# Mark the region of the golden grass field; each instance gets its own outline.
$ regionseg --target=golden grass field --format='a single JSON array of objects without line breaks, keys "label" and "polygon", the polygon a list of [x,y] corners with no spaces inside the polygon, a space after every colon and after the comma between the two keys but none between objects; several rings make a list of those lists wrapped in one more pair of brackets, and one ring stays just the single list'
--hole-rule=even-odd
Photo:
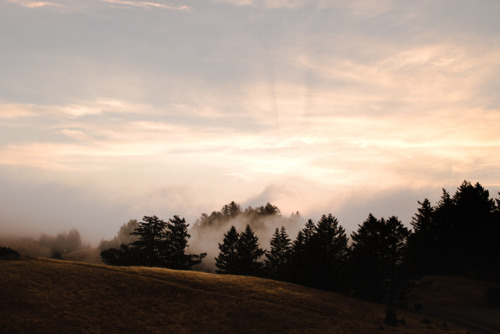
[{"label": "golden grass field", "polygon": [[0,260],[0,333],[467,333],[462,329],[451,325],[443,326],[442,321],[422,322],[425,316],[407,311],[398,311],[398,317],[405,319],[406,324],[390,327],[384,325],[385,306],[361,301],[338,294],[260,278],[211,274],[207,273],[140,267],[113,267],[102,265],[42,258],[22,258],[15,261]]}]

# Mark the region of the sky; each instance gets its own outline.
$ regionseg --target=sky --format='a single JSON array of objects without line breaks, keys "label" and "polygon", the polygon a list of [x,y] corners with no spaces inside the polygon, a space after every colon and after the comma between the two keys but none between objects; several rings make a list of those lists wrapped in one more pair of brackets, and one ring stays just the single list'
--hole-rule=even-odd
[{"label": "sky", "polygon": [[48,1],[0,0],[0,234],[53,234],[76,227],[84,239],[94,243],[113,236],[124,222],[150,214],[165,219],[180,214],[191,224],[204,212],[209,213],[234,200],[244,207],[274,203],[286,216],[298,210],[306,218],[316,219],[331,212],[349,232],[357,228],[370,212],[379,217],[397,215],[407,226],[424,197],[437,202],[443,187],[453,193],[463,180],[480,183],[497,199],[500,188],[500,41],[499,0],[460,1],[226,0],[52,0]]}]

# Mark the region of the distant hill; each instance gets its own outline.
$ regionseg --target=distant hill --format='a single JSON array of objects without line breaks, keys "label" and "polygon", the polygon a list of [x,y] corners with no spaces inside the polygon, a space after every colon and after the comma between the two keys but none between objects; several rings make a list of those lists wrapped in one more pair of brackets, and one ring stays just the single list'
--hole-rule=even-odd
[{"label": "distant hill", "polygon": [[96,248],[84,248],[69,253],[63,254],[62,253],[62,258],[65,260],[74,261],[78,261],[97,264],[103,264],[103,262],[100,256],[100,250]]},{"label": "distant hill", "polygon": [[466,331],[450,326],[443,327],[441,321],[422,321],[425,316],[408,312],[398,311],[398,317],[406,320],[395,328],[384,325],[385,306],[361,301],[330,292],[321,291],[291,284],[253,277],[216,275],[207,273],[138,267],[113,267],[102,265],[41,258],[23,258],[16,261],[0,261],[0,333],[76,333],[80,332],[91,333],[145,332],[154,333],[427,333],[462,333]]}]

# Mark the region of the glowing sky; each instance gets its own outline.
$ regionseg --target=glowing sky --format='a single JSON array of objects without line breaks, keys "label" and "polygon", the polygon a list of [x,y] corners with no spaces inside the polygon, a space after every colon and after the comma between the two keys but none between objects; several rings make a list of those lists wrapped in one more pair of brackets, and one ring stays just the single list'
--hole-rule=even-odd
[{"label": "glowing sky", "polygon": [[309,219],[331,211],[349,231],[371,213],[382,215],[398,215],[406,224],[423,198],[438,199],[444,186],[452,192],[465,179],[483,184],[495,198],[500,184],[500,1],[419,1],[197,0],[173,1],[71,0],[38,1],[0,0],[0,229],[13,233],[55,232],[76,227],[85,239],[111,238],[120,225],[132,218],[155,214],[165,219],[177,213],[192,222],[203,212],[210,212],[233,200],[245,205],[277,204],[285,215],[298,210]]}]

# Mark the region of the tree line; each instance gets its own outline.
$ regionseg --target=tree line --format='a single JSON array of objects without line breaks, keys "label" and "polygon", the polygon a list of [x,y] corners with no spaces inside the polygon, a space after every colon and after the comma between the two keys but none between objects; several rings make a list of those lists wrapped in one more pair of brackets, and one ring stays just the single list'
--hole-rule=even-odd
[{"label": "tree line", "polygon": [[[216,273],[260,276],[324,289],[340,291],[366,299],[394,304],[404,303],[411,280],[422,275],[437,274],[455,274],[472,276],[477,278],[500,281],[500,199],[493,200],[489,196],[489,192],[480,185],[464,181],[452,197],[444,188],[440,201],[434,207],[427,198],[419,203],[419,207],[411,222],[412,229],[407,228],[397,217],[377,218],[370,214],[349,237],[335,216],[326,213],[316,223],[309,219],[293,241],[284,226],[274,229],[269,250],[262,249],[250,223],[240,232],[232,225],[218,245],[219,253],[215,259]],[[188,226],[184,219],[177,216],[165,222],[158,218],[145,216],[140,224],[136,222],[131,233],[135,241],[102,251],[101,255],[104,262],[115,265],[133,265],[156,266],[178,269],[191,269],[193,265],[200,263],[206,254],[185,254],[189,239]],[[196,225],[209,226],[244,215],[254,217],[257,221],[264,216],[280,216],[280,210],[271,204],[262,207],[242,209],[237,203],[231,202],[219,212],[214,212],[210,215],[203,214]]]},{"label": "tree line", "polygon": [[112,265],[127,266],[139,266],[162,267],[174,269],[191,269],[194,265],[199,264],[206,255],[205,253],[199,254],[186,254],[187,243],[190,236],[188,232],[188,225],[183,217],[175,216],[167,221],[162,220],[155,216],[144,216],[142,222],[130,221],[136,226],[130,234],[136,236],[136,240],[128,244],[121,244],[119,248],[110,248],[102,251],[100,254],[104,262]]}]

